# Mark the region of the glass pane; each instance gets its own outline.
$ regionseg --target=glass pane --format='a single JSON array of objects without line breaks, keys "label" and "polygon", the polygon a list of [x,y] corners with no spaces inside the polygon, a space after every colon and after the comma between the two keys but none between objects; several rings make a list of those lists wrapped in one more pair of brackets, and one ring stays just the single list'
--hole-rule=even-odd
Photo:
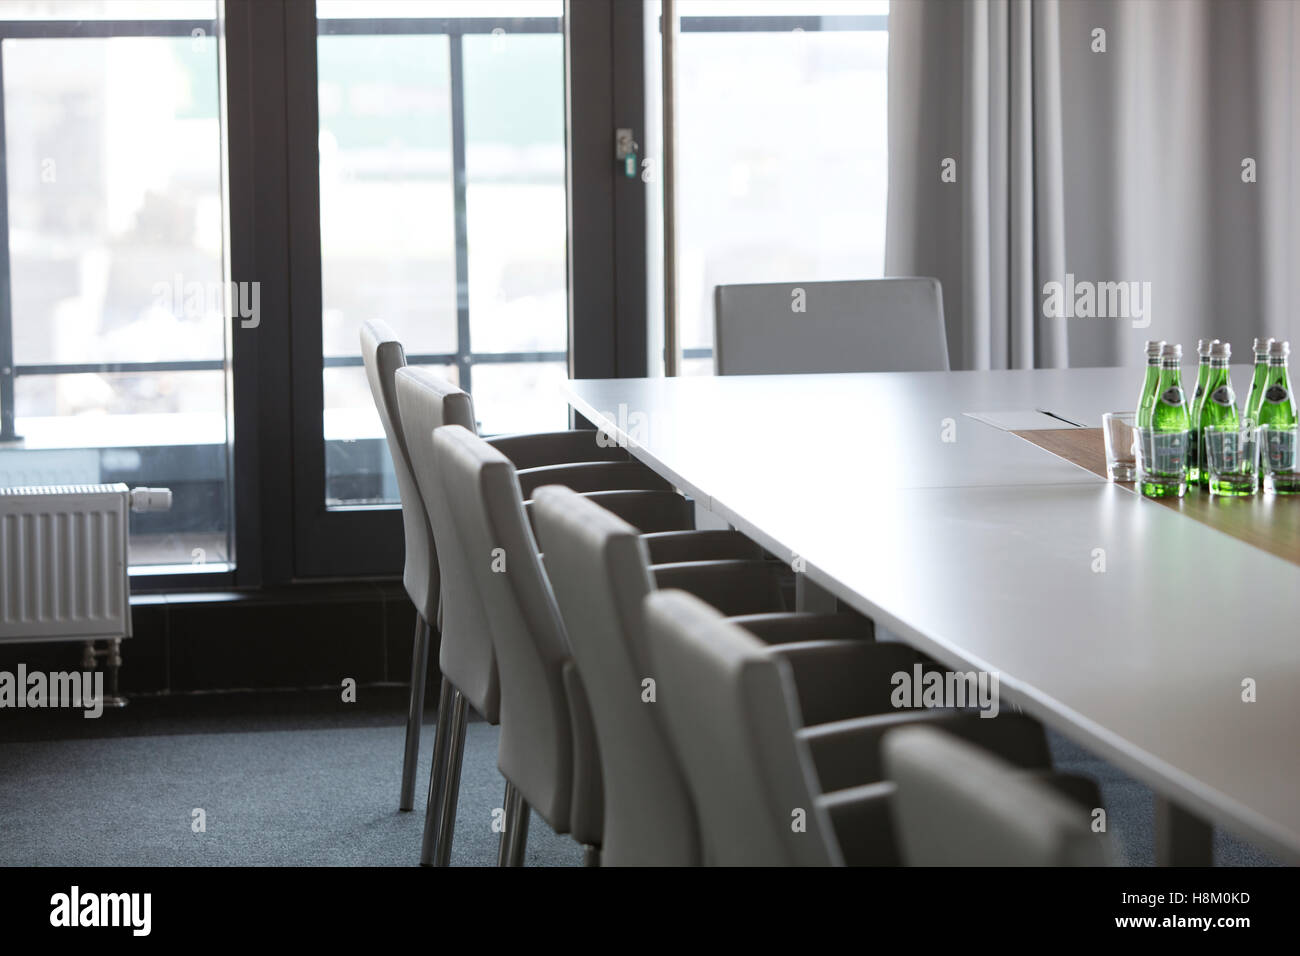
[{"label": "glass pane", "polygon": [[679,374],[683,376],[707,376],[713,374],[713,358],[684,358],[680,364]]},{"label": "glass pane", "polygon": [[173,491],[173,507],[165,513],[130,514],[129,559],[134,568],[180,565],[187,569],[220,570],[232,564],[226,466],[225,372],[219,371],[148,373],[98,373],[19,376],[16,385],[21,440],[17,447],[0,442],[0,487],[33,485],[123,482],[129,486],[167,487]]},{"label": "glass pane", "polygon": [[[830,18],[869,15],[884,16],[888,14],[888,0],[679,0],[679,16],[688,18],[699,17],[809,17]],[[835,25],[824,22],[818,26]]]},{"label": "glass pane", "polygon": [[[565,351],[567,340],[567,292],[563,69],[563,45],[561,35],[507,35],[467,36],[464,40],[466,104],[466,155],[471,336],[474,352]],[[560,407],[555,427],[564,427],[565,409]],[[539,82],[533,78],[559,78],[561,82]]]},{"label": "glass pane", "polygon": [[[886,131],[887,4],[876,0],[812,0],[795,3],[784,0],[681,0],[677,86],[677,229],[680,338],[684,349],[712,350],[714,288],[726,283],[874,278],[883,275],[887,184]],[[653,259],[662,256],[662,199],[651,193],[649,301],[652,328],[662,318],[661,273]],[[660,114],[658,29],[654,29],[647,52],[648,122]],[[798,27],[764,18],[799,16]]]},{"label": "glass pane", "polygon": [[[225,445],[225,374],[219,370],[133,373],[98,372],[19,376],[16,382],[16,404],[23,449],[124,446],[147,432],[150,444],[167,445],[195,443]],[[142,476],[136,481],[146,484],[153,480]]]},{"label": "glass pane", "polygon": [[63,21],[92,20],[215,20],[217,12],[217,0],[5,0],[0,7],[0,20],[40,20]]},{"label": "glass pane", "polygon": [[[324,368],[324,428],[326,463],[327,504],[331,506],[381,504],[398,500],[398,491],[382,426],[370,394],[364,367],[354,366]],[[452,365],[430,367],[453,383],[458,383],[457,368]]]},{"label": "glass pane", "polygon": [[[131,515],[131,565],[225,568],[232,560],[228,450],[226,328],[227,309],[255,308],[261,296],[252,288],[232,289],[224,280],[221,133],[214,3],[123,3],[5,4],[0,16],[48,20],[56,37],[22,37],[3,40],[5,178],[12,315],[0,315],[0,348],[13,344],[13,374],[7,383],[0,368],[0,406],[12,388],[13,435],[0,434],[0,483],[112,482],[172,488],[171,512]],[[148,21],[144,36],[106,38],[103,21],[116,16]],[[170,16],[204,18],[177,24]]]},{"label": "glass pane", "polygon": [[448,353],[456,351],[455,238],[451,179],[449,57],[446,36],[348,36],[321,36],[318,43],[322,265],[323,345],[325,356],[357,356],[360,324],[371,318],[381,318],[391,326],[411,353]]},{"label": "glass pane", "polygon": [[475,367],[474,408],[483,434],[499,434],[555,430],[567,427],[567,416],[560,416],[558,423],[555,409],[565,409],[563,387],[567,379],[567,364],[559,362],[533,362],[529,363],[482,363]]},{"label": "glass pane", "polygon": [[[565,369],[567,354],[567,295],[564,136],[564,65],[559,2],[330,2],[318,0],[324,359],[356,360],[360,324],[376,316],[389,324],[405,346],[409,360],[446,367],[463,388],[471,389],[484,431],[491,433],[566,426],[567,405],[550,386],[552,369]],[[326,501],[330,507],[396,503],[398,499],[374,404],[359,368],[325,368]]]},{"label": "glass pane", "polygon": [[563,0],[317,0],[317,19],[340,18],[423,18],[444,17],[453,18],[476,17],[509,18],[560,17],[563,11]]}]

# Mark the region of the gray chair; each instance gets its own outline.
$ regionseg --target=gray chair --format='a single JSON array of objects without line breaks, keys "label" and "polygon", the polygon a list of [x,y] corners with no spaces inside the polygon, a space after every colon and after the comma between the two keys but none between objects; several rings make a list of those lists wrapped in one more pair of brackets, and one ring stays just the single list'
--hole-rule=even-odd
[{"label": "gray chair", "polygon": [[516,470],[505,456],[466,429],[452,425],[438,429],[433,436],[435,466],[452,511],[463,552],[462,559],[475,580],[486,613],[501,684],[498,766],[507,783],[504,805],[506,816],[498,860],[503,865],[519,865],[522,861],[530,806],[559,834],[570,833],[587,847],[599,844],[601,818],[598,756],[582,686],[571,659],[567,639],[524,507]]},{"label": "gray chair", "polygon": [[[821,798],[810,754],[794,733],[801,721],[791,710],[793,678],[781,657],[764,653],[759,641],[686,592],[669,590],[650,594],[643,603],[653,671],[657,681],[657,707],[661,708],[698,815],[705,865],[836,865],[845,863],[825,801]],[[889,863],[895,860],[888,811],[889,784],[878,784],[856,795],[854,813],[879,838],[868,861]]]},{"label": "gray chair", "polygon": [[[474,432],[475,420],[470,396],[429,368],[404,367],[395,372],[397,400],[405,440],[438,553],[444,557],[440,661],[442,676],[421,862],[446,865],[450,858],[468,705],[493,724],[498,722],[499,688],[495,658],[484,612],[473,580],[461,557],[465,552],[458,537],[434,463],[433,431],[450,423]],[[547,480],[570,480],[585,487],[599,486],[593,475],[620,488],[585,493],[593,501],[653,528],[671,528],[646,536],[667,560],[681,561],[693,551],[709,558],[753,557],[758,547],[738,533],[680,530],[692,518],[689,503],[642,467],[626,460],[624,450],[598,444],[595,430],[508,436],[487,440],[515,464],[522,483],[535,484],[534,475],[545,475]],[[413,675],[413,695],[418,681],[422,700],[424,669]],[[605,461],[587,461],[604,454]]]},{"label": "gray chair", "polygon": [[460,556],[465,553],[448,500],[439,480],[432,437],[443,424],[473,425],[473,413],[469,395],[427,369],[403,368],[396,375],[398,401],[413,458],[415,472],[445,570],[441,607],[443,613],[439,659],[441,680],[433,759],[420,863],[449,862],[468,706],[473,706],[489,723],[498,723],[500,687],[486,615],[473,575]]},{"label": "gray chair", "polygon": [[406,365],[403,347],[385,323],[372,321],[364,323],[360,331],[360,347],[370,389],[384,429],[395,472],[402,508],[405,542],[404,586],[417,611],[411,670],[411,685],[405,743],[399,808],[407,812],[413,808],[415,775],[418,755],[431,624],[437,620],[440,580],[432,533],[414,473],[398,409],[395,380],[396,371]]},{"label": "gray chair", "polygon": [[[411,670],[410,692],[399,807],[406,812],[413,808],[415,776],[423,711],[431,625],[439,623],[440,572],[428,508],[413,471],[409,436],[403,427],[397,394],[396,374],[407,366],[403,346],[385,322],[368,321],[360,328],[360,348],[370,388],[386,437],[401,500],[405,543],[404,586],[417,611]],[[542,467],[545,482],[554,481],[558,475],[599,488],[652,488],[667,496],[668,485],[643,466],[631,461],[625,450],[611,444],[602,446],[592,429],[508,437],[497,440],[503,449],[529,464],[520,467]],[[457,404],[458,422],[474,429],[473,411],[467,394],[455,388],[464,399]],[[562,472],[565,465],[579,470],[576,476]]]},{"label": "gray chair", "polygon": [[949,370],[941,286],[935,278],[909,277],[872,280],[718,285],[715,290],[714,364],[717,375]]},{"label": "gray chair", "polygon": [[[774,605],[780,598],[772,589],[765,561],[706,561],[652,568],[647,538],[622,519],[566,487],[543,487],[536,492],[533,514],[535,530],[577,667],[591,705],[600,755],[604,798],[601,859],[603,865],[697,865],[700,858],[695,815],[685,783],[654,705],[645,700],[643,681],[652,675],[642,623],[642,603],[659,578],[714,602],[716,606],[752,606],[758,594]],[[823,638],[872,640],[872,622],[855,614],[761,613],[735,619],[752,622],[760,633],[785,643]],[[902,645],[882,646],[875,651],[908,668],[918,657]]]},{"label": "gray chair", "polygon": [[1112,864],[1112,851],[1106,833],[1092,831],[1092,812],[1101,805],[1094,783],[1083,778],[1026,772],[973,744],[933,727],[912,726],[893,730],[884,738],[883,749],[888,775],[895,783],[894,821],[905,863],[917,866],[1099,866]]},{"label": "gray chair", "polygon": [[[603,801],[597,743],[585,690],[570,651],[567,634],[543,565],[523,496],[524,477],[502,453],[463,427],[450,425],[433,433],[433,463],[456,525],[462,561],[471,570],[486,616],[500,679],[500,724],[498,766],[507,781],[505,826],[498,861],[509,866],[523,862],[529,809],[535,809],[557,833],[569,833],[587,848],[592,861],[603,836]],[[740,566],[752,567],[768,583],[778,580],[770,572],[781,565],[767,560],[722,559],[697,563],[702,578],[723,578],[726,584],[713,586],[722,594],[732,589],[734,603],[767,611],[780,604],[779,589],[744,587],[736,572]],[[583,499],[598,512],[602,493],[594,492]],[[685,566],[674,564],[668,573],[684,574]]]},{"label": "gray chair", "polygon": [[660,591],[645,597],[645,624],[660,708],[697,812],[706,865],[787,865],[892,864],[899,862],[890,816],[893,786],[880,772],[879,743],[884,731],[901,723],[942,724],[988,741],[993,749],[1020,765],[1051,765],[1041,725],[1014,714],[991,719],[949,711],[898,711],[853,719],[855,708],[878,708],[889,695],[893,665],[879,666],[866,652],[871,645],[841,641],[813,642],[788,646],[767,645],[699,600],[681,591]]}]

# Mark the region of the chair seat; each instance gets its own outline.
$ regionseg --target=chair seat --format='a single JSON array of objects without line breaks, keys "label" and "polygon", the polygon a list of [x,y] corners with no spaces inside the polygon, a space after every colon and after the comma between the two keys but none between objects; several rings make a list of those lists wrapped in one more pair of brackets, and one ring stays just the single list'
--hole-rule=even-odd
[{"label": "chair seat", "polygon": [[580,429],[555,432],[506,435],[487,439],[488,443],[507,457],[516,468],[522,470],[559,464],[595,461],[626,461],[631,457],[625,449],[607,440],[603,443],[595,429]]},{"label": "chair seat", "polygon": [[828,640],[875,640],[874,622],[853,612],[785,612],[733,616],[732,622],[741,626],[767,644],[777,645],[813,639]]},{"label": "chair seat", "polygon": [[[1095,787],[1077,777],[1057,777],[1040,770],[1026,772],[1005,759],[981,736],[977,742],[950,733],[948,725],[908,726],[891,731],[881,743],[886,772],[896,787],[893,816],[898,844],[908,866],[1097,866],[1112,863],[1112,849],[1106,831],[1093,829],[1093,814],[1101,805]],[[1001,724],[1002,718],[975,723]]]},{"label": "chair seat", "polygon": [[1005,714],[990,719],[950,709],[898,710],[806,726],[797,732],[808,747],[822,785],[828,791],[886,779],[881,741],[892,730],[906,726],[932,726],[979,745],[1017,767],[1028,770],[1050,769],[1051,760],[1044,730],[1039,722],[1025,715]]},{"label": "chair seat", "polygon": [[736,559],[758,560],[764,558],[764,550],[755,542],[738,531],[706,529],[702,530],[689,529],[642,534],[642,539],[647,547],[651,564],[656,565],[705,560]]},{"label": "chair seat", "polygon": [[896,798],[896,788],[891,782],[876,782],[823,793],[816,798],[817,805],[828,814],[845,866],[899,866],[902,860],[893,824],[892,805]]},{"label": "chair seat", "polygon": [[517,474],[523,496],[530,500],[536,488],[552,484],[564,485],[578,492],[593,492],[609,490],[644,490],[671,491],[673,486],[640,462],[629,460],[625,461],[595,461],[553,464],[518,470]]},{"label": "chair seat", "polygon": [[789,569],[779,562],[767,560],[715,560],[686,562],[653,566],[651,570],[660,589],[679,589],[694,595],[728,617],[788,610],[781,585]]}]

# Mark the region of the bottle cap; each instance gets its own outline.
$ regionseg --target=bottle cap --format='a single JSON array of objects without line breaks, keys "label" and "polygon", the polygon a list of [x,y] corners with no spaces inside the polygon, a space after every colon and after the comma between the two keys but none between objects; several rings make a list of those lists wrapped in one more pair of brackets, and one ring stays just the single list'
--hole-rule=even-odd
[{"label": "bottle cap", "polygon": [[1205,358],[1211,354],[1211,346],[1215,340],[1203,339],[1198,339],[1197,348],[1198,355]]},{"label": "bottle cap", "polygon": [[1229,359],[1231,355],[1231,348],[1230,343],[1218,340],[1214,340],[1211,346],[1210,352],[1211,358],[1218,359]]},{"label": "bottle cap", "polygon": [[1162,353],[1162,350],[1165,344],[1164,340],[1148,340],[1146,343],[1146,353],[1149,358],[1159,358]]},{"label": "bottle cap", "polygon": [[1288,341],[1274,339],[1270,340],[1269,353],[1270,358],[1288,358],[1290,349]]},{"label": "bottle cap", "polygon": [[1274,340],[1273,338],[1263,338],[1255,337],[1253,345],[1253,349],[1256,355],[1261,357],[1267,355],[1270,347]]},{"label": "bottle cap", "polygon": [[1181,360],[1182,354],[1182,349],[1181,344],[1175,343],[1167,343],[1163,345],[1160,355],[1162,359],[1166,360],[1170,359]]}]

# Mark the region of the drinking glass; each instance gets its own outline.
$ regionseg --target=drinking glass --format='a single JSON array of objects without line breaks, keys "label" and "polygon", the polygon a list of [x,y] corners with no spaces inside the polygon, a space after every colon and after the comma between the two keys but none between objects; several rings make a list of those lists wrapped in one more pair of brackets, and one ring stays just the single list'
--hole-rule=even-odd
[{"label": "drinking glass", "polygon": [[1142,495],[1154,498],[1183,497],[1186,491],[1189,442],[1189,431],[1158,431],[1148,428],[1140,428],[1136,430],[1138,440],[1135,446],[1137,451],[1138,480]]},{"label": "drinking glass", "polygon": [[1251,427],[1241,428],[1221,428],[1214,426],[1205,426],[1203,433],[1205,463],[1208,473],[1208,487],[1211,495],[1228,496],[1252,496],[1258,488],[1258,452],[1257,429]]},{"label": "drinking glass", "polygon": [[1300,457],[1297,452],[1298,425],[1283,426],[1265,425],[1259,428],[1259,444],[1264,491],[1279,495],[1300,495]]},{"label": "drinking glass", "polygon": [[1109,412],[1102,415],[1107,474],[1111,482],[1128,482],[1135,480],[1137,468],[1136,464],[1135,437],[1135,412]]}]

